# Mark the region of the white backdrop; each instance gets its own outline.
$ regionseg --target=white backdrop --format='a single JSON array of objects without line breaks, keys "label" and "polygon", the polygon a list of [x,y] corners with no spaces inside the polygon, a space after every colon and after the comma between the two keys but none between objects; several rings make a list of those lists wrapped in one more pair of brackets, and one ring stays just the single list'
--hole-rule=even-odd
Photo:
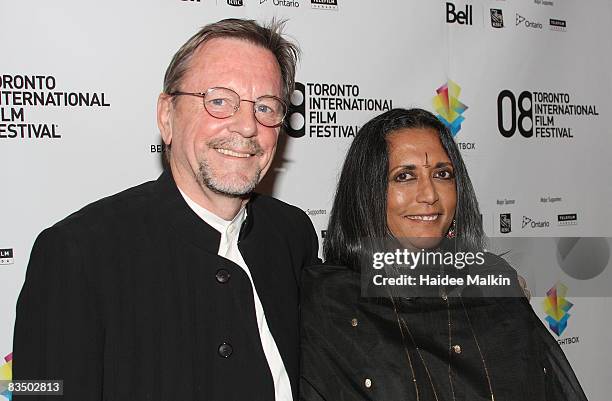
[{"label": "white backdrop", "polygon": [[[387,107],[422,107],[444,115],[434,104],[436,89],[448,84],[451,105],[468,107],[459,114],[446,116],[455,123],[463,118],[457,137],[478,195],[486,231],[490,236],[529,237],[611,237],[612,213],[609,206],[612,195],[610,164],[612,93],[612,4],[607,0],[477,0],[448,2],[437,0],[213,0],[33,1],[0,3],[0,283],[0,358],[0,378],[9,376],[15,301],[21,288],[33,240],[40,231],[90,202],[159,175],[161,168],[155,106],[167,64],[178,47],[202,25],[227,17],[247,17],[262,21],[278,16],[289,19],[286,30],[304,50],[297,77],[303,91],[294,95],[296,107],[289,136],[284,137],[274,167],[260,188],[308,212],[320,236],[325,228],[340,164],[357,128]],[[610,298],[572,293],[572,288],[589,284],[565,274],[566,297],[573,305],[565,330],[558,336],[591,401],[607,401],[611,390],[612,351],[608,345]],[[28,105],[28,99],[51,92],[67,92],[53,97],[59,105]],[[74,105],[75,92],[88,96],[93,105]],[[350,110],[332,110],[337,98],[347,100]],[[538,296],[532,304],[543,320],[547,317]],[[572,137],[543,137],[537,133],[556,131]],[[34,86],[27,86],[22,77],[31,77]],[[547,289],[556,283],[541,283]],[[498,96],[505,91],[498,108]]]}]

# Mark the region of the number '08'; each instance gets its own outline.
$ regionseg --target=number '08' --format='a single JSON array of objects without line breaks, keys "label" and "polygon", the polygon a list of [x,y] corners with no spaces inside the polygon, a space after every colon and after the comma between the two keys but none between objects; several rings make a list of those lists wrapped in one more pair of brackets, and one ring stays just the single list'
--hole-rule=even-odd
[{"label": "number '08'", "polygon": [[[499,93],[497,100],[498,126],[499,132],[505,137],[510,138],[515,134],[517,127],[521,135],[526,138],[533,137],[533,110],[532,93],[527,91],[521,92],[517,100],[511,90],[504,90]],[[510,121],[510,127],[504,126],[504,114],[507,108],[505,105],[509,102],[504,102],[505,98],[509,101]],[[525,100],[528,100],[528,107],[525,107]]]}]

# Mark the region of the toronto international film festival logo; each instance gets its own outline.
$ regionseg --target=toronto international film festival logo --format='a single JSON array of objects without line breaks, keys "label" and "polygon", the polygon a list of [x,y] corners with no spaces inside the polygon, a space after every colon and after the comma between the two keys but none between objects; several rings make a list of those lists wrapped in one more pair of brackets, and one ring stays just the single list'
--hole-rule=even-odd
[{"label": "toronto international film festival logo", "polygon": [[547,321],[551,330],[558,336],[560,336],[566,328],[568,319],[571,315],[567,312],[574,306],[571,302],[567,301],[565,297],[568,289],[564,284],[558,282],[551,288],[547,292],[547,296],[543,302],[543,307],[547,316],[545,320]]},{"label": "toronto international film festival logo", "polygon": [[461,87],[450,79],[436,90],[437,94],[432,101],[434,109],[438,114],[437,115],[438,119],[444,123],[449,129],[454,137],[456,136],[461,128],[461,124],[465,119],[462,114],[468,109],[468,106],[461,102],[459,99]]}]

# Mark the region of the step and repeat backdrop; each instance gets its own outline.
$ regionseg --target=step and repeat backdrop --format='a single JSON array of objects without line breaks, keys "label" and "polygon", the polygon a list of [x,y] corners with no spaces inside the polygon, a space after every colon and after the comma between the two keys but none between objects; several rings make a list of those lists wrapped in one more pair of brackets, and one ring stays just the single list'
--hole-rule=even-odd
[{"label": "step and repeat backdrop", "polygon": [[591,401],[607,401],[612,390],[609,310],[612,305],[610,242],[612,235],[611,186],[612,110],[612,4],[607,0],[452,0],[215,0],[49,1],[2,2],[0,12],[0,379],[11,378],[11,349],[15,304],[24,279],[32,243],[40,231],[94,200],[157,177],[161,171],[161,143],[154,110],[167,64],[180,45],[203,25],[229,16],[265,21],[275,17],[287,19],[286,33],[303,48],[286,134],[281,138],[274,166],[259,188],[305,210],[323,240],[339,170],[347,149],[361,125],[374,116],[394,107],[423,107],[433,112],[449,126],[465,159],[480,202],[485,230],[490,237],[514,240],[495,245],[520,269],[531,263],[519,249],[538,237],[538,263],[559,273],[543,280],[526,273],[533,296],[532,307],[564,349]]}]

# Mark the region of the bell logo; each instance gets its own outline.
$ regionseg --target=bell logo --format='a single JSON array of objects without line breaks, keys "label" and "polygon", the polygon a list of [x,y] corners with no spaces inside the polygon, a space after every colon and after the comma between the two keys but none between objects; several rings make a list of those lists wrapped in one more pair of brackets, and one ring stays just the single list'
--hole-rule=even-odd
[{"label": "bell logo", "polygon": [[473,6],[469,4],[465,4],[465,9],[462,11],[456,11],[456,7],[454,3],[446,2],[446,23],[457,23],[461,25],[473,25]]}]

